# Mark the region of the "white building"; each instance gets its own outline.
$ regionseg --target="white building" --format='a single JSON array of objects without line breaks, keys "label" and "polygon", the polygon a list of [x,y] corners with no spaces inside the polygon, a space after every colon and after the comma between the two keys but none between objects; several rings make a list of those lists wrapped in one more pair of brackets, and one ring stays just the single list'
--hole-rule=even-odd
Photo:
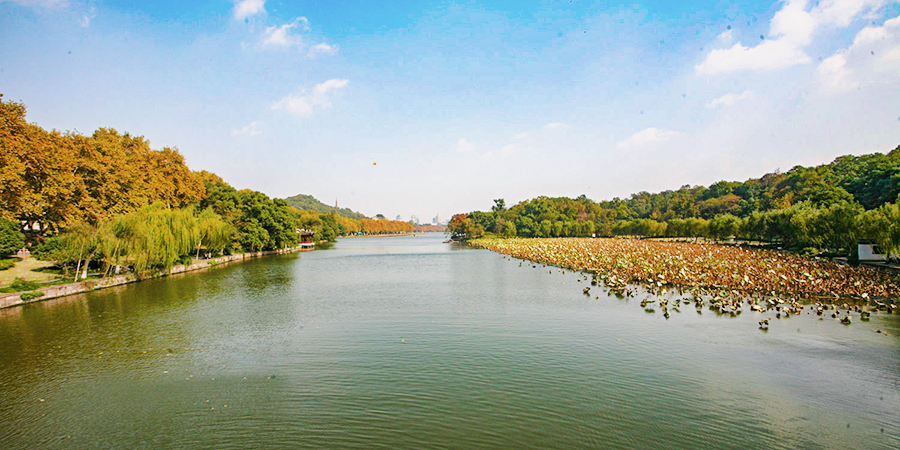
[{"label": "white building", "polygon": [[885,254],[881,253],[880,249],[872,243],[862,241],[858,243],[858,256],[860,262],[884,262],[888,259]]}]

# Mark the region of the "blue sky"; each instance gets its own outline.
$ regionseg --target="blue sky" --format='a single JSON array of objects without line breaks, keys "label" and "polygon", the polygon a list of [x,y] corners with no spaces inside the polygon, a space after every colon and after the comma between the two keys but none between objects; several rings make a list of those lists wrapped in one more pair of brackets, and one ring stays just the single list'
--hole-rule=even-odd
[{"label": "blue sky", "polygon": [[728,3],[723,1],[652,1],[613,4],[575,0],[495,2],[355,1],[306,2],[240,1],[157,2],[14,0],[0,3],[0,94],[28,105],[29,120],[48,128],[89,133],[102,126],[146,136],[154,148],[178,147],[194,170],[212,170],[236,187],[259,190],[278,198],[303,192],[371,215],[430,217],[491,207],[493,198],[505,198],[509,204],[540,195],[589,197],[600,200],[723,180],[743,180],[775,170],[827,162],[840,155],[890,151],[900,143],[900,4],[882,0],[838,0]]}]

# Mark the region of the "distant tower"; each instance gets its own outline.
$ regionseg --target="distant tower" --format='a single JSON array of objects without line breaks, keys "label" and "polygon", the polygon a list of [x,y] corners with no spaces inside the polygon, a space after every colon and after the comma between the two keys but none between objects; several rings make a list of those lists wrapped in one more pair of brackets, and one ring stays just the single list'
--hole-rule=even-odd
[{"label": "distant tower", "polygon": [[335,204],[335,209],[339,209],[338,206],[338,200],[336,197]]}]

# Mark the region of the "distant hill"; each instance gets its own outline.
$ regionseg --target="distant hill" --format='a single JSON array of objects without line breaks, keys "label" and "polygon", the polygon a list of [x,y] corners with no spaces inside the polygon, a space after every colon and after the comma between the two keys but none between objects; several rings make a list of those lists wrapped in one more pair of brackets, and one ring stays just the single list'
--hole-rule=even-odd
[{"label": "distant hill", "polygon": [[337,208],[325,204],[310,195],[298,194],[284,199],[289,205],[302,210],[311,210],[326,213],[336,213],[341,216],[358,220],[366,217],[363,214],[353,211],[348,208]]}]

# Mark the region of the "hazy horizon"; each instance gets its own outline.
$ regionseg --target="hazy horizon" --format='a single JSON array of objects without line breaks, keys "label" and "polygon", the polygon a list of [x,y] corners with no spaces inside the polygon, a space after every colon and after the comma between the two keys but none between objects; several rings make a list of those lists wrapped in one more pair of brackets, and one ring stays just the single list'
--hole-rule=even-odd
[{"label": "hazy horizon", "polygon": [[712,1],[680,2],[647,1],[613,7],[587,2],[427,2],[292,4],[258,0],[195,3],[153,2],[138,6],[121,1],[0,0],[0,89],[5,101],[23,101],[28,109],[27,120],[48,129],[71,130],[89,134],[101,126],[148,137],[153,148],[177,147],[193,170],[213,171],[237,188],[250,188],[280,198],[303,194],[371,216],[418,216],[423,223],[460,212],[489,209],[494,198],[505,198],[508,205],[537,196],[587,196],[596,201],[731,179],[741,181],[780,169],[826,163],[841,155],[886,152],[900,145],[900,4],[883,0],[768,1],[726,6]]}]

